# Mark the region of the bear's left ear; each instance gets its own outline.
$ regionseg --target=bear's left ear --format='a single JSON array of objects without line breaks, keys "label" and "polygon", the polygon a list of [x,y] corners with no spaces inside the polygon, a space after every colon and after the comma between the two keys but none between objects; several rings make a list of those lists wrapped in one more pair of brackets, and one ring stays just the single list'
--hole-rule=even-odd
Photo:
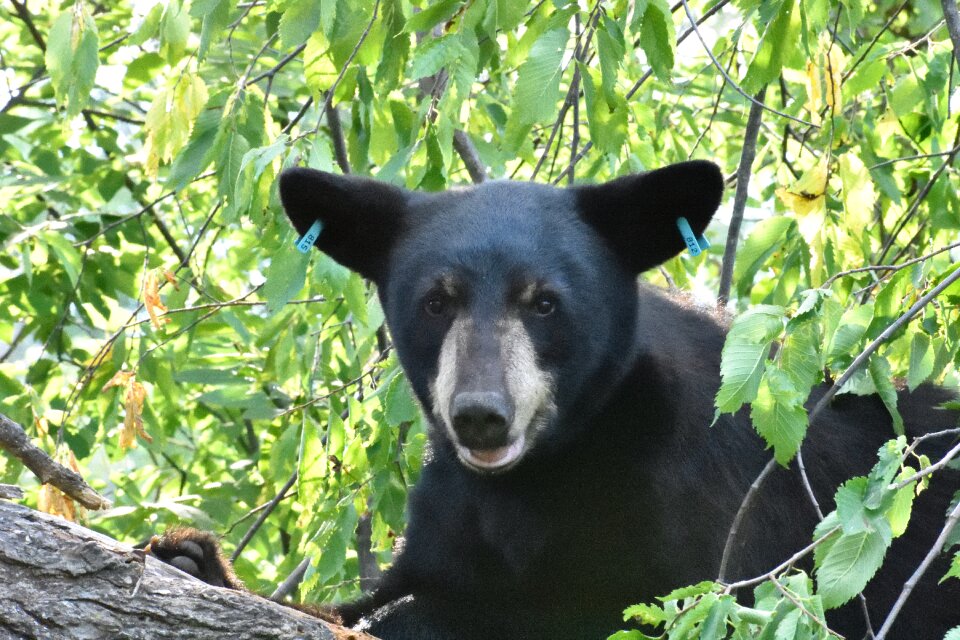
[{"label": "bear's left ear", "polygon": [[334,174],[307,168],[293,168],[283,172],[280,177],[279,191],[283,207],[298,233],[303,236],[317,220],[323,225],[314,245],[344,266],[379,283],[385,275],[389,253],[406,224],[408,192],[392,185],[368,178]]},{"label": "bear's left ear", "polygon": [[580,215],[610,244],[631,271],[638,273],[657,265],[674,256],[687,247],[677,225],[677,218],[686,218],[697,237],[704,232],[720,203],[724,186],[723,177],[718,166],[708,161],[688,161],[645,173],[621,177],[604,184],[574,187]]}]

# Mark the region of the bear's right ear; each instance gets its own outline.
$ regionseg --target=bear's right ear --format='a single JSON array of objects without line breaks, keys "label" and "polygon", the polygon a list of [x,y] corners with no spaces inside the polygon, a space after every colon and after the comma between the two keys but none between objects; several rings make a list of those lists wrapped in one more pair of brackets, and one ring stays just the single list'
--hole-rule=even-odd
[{"label": "bear's right ear", "polygon": [[317,220],[321,222],[322,230],[314,245],[344,266],[378,283],[384,277],[390,250],[405,226],[408,192],[390,184],[363,177],[333,174],[307,168],[292,168],[281,173],[279,187],[282,204],[293,225],[302,237]]}]

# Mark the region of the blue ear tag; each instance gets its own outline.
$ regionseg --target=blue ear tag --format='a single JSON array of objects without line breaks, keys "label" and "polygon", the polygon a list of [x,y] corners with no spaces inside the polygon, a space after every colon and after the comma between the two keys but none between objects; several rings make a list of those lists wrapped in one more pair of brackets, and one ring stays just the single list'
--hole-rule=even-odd
[{"label": "blue ear tag", "polygon": [[296,248],[302,253],[308,253],[318,238],[323,228],[322,222],[319,219],[315,221],[304,235],[300,237],[296,244]]},{"label": "blue ear tag", "polygon": [[711,245],[704,235],[698,237],[695,235],[689,223],[685,217],[677,217],[677,226],[691,256],[697,256],[702,252],[708,249]]}]

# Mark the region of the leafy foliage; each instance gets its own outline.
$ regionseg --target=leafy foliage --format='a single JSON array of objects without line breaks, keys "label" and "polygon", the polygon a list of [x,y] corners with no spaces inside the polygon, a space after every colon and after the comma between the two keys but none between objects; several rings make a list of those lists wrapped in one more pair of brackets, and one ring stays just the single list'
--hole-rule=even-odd
[{"label": "leafy foliage", "polygon": [[[724,351],[717,412],[735,412],[748,403],[754,424],[782,465],[793,459],[808,429],[807,399],[815,384],[841,376],[859,353],[923,294],[957,269],[960,198],[954,160],[960,143],[958,73],[953,50],[936,3],[719,0],[688,3],[708,48],[737,88],[720,73],[686,19],[686,6],[661,0],[527,3],[504,0],[273,0],[263,3],[187,0],[93,6],[80,0],[52,7],[18,0],[2,7],[3,74],[0,83],[0,192],[6,205],[0,224],[0,411],[27,426],[37,442],[76,467],[117,506],[108,512],[80,514],[94,528],[134,542],[178,521],[216,530],[234,548],[263,506],[293,482],[236,562],[238,572],[253,588],[271,590],[307,556],[313,559],[299,595],[310,600],[345,599],[358,593],[358,522],[370,523],[370,546],[378,563],[388,564],[395,536],[403,530],[405,494],[418,475],[425,443],[424,425],[392,353],[377,298],[365,282],[322,255],[302,256],[280,211],[274,178],[293,164],[367,174],[412,188],[439,189],[470,181],[457,139],[473,147],[488,176],[558,182],[600,180],[697,156],[714,159],[732,176],[740,158],[750,96],[767,88],[729,309],[739,313]],[[772,576],[757,584],[754,607],[744,607],[720,583],[707,583],[627,612],[667,637],[828,637],[822,611],[854,597],[878,567],[892,538],[902,533],[921,479],[894,491],[888,487],[929,466],[900,437],[883,450],[875,473],[846,483],[817,534],[816,573]],[[960,285],[953,285],[852,374],[839,393],[879,393],[900,431],[894,380],[957,384]],[[647,277],[714,301],[726,229],[721,221],[703,258],[676,257]],[[69,517],[75,510],[35,482],[18,462],[0,458],[0,481],[34,487],[30,500]],[[957,559],[946,579],[960,576]],[[635,630],[616,637],[648,637]]]}]

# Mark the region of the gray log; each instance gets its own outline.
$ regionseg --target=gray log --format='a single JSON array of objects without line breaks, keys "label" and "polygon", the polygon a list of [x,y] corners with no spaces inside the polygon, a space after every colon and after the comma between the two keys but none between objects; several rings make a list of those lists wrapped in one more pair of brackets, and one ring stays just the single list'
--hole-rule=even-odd
[{"label": "gray log", "polygon": [[320,620],[255,595],[209,586],[135,549],[73,523],[19,505],[0,501],[0,639],[68,639],[72,640],[141,639],[161,640],[172,639],[309,639],[328,640],[369,637],[359,633],[330,627]]}]

